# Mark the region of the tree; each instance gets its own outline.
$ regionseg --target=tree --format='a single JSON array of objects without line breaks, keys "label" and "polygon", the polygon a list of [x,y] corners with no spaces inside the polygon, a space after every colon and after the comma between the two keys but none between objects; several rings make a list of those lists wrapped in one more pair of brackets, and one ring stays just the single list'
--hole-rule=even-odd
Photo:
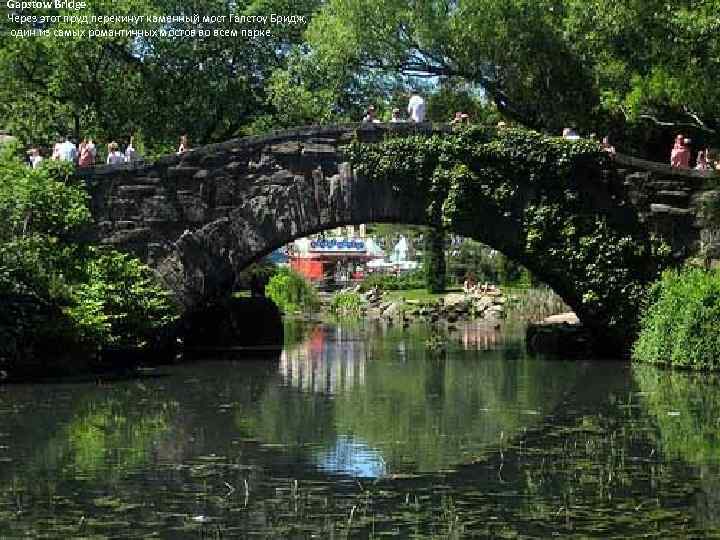
[{"label": "tree", "polygon": [[403,0],[329,0],[308,28],[308,41],[315,51],[320,63],[327,66],[353,66],[359,79],[383,74],[404,77],[444,78],[456,77],[479,86],[504,114],[531,126],[557,130],[568,124],[587,121],[588,114],[598,102],[598,95],[587,67],[572,52],[562,33],[562,2],[558,0],[478,0],[468,1],[432,0],[424,2],[407,2]]},{"label": "tree", "polygon": [[425,246],[424,250],[425,258],[426,287],[429,293],[441,293],[445,291],[446,283],[445,240],[445,233],[443,229],[439,227],[429,227],[425,239]]},{"label": "tree", "polygon": [[315,62],[331,69],[354,70],[355,84],[384,77],[411,83],[419,78],[442,84],[454,80],[463,81],[484,93],[504,116],[535,129],[558,134],[562,127],[574,125],[586,133],[610,131],[621,136],[624,148],[658,157],[667,150],[658,140],[669,140],[667,130],[689,130],[697,142],[717,143],[720,126],[720,19],[720,0],[444,0],[409,2],[402,0],[329,0],[309,26],[307,36]]},{"label": "tree", "polygon": [[[283,67],[293,45],[301,42],[303,30],[320,1],[314,0],[297,5],[289,0],[252,0],[240,3],[227,0],[129,0],[117,4],[92,1],[83,15],[201,16],[199,22],[156,22],[146,19],[137,24],[117,23],[86,25],[79,23],[47,23],[37,29],[86,31],[91,28],[115,31],[132,29],[156,32],[146,37],[90,36],[86,33],[64,38],[48,35],[24,39],[10,36],[6,31],[13,24],[2,18],[0,33],[0,126],[27,141],[47,143],[59,134],[71,133],[76,137],[88,135],[108,141],[126,137],[140,130],[151,148],[165,152],[181,133],[188,133],[193,144],[224,140],[237,135],[258,116],[273,109],[266,96],[268,80],[274,71]],[[237,16],[266,15],[283,12],[308,17],[302,23],[285,25],[239,24],[227,18],[230,13]],[[271,35],[259,38],[229,37],[213,33],[205,37],[174,37],[168,33],[202,28],[223,31],[251,28],[271,30]],[[203,16],[225,16],[224,22],[215,23],[203,22]],[[24,10],[23,15],[52,14],[47,10]],[[73,11],[60,9],[52,12],[62,15],[77,14]]]},{"label": "tree", "polygon": [[592,71],[601,93],[600,107],[606,124],[620,132],[638,126],[644,131],[651,127],[671,144],[671,132],[679,130],[692,133],[697,142],[717,143],[720,129],[720,31],[720,1],[716,0],[628,0],[621,2],[606,0],[568,0],[565,27],[568,35],[576,36],[573,47],[575,54],[585,59]]}]

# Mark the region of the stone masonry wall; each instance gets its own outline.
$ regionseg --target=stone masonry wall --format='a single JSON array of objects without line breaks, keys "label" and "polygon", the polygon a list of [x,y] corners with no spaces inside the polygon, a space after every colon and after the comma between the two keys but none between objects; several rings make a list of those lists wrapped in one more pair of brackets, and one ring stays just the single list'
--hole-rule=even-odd
[{"label": "stone masonry wall", "polygon": [[[356,177],[343,156],[342,147],[354,139],[372,143],[394,135],[448,133],[449,126],[394,124],[357,124],[344,126],[310,127],[202,147],[181,155],[167,157],[150,164],[103,166],[80,172],[90,190],[96,227],[93,233],[96,241],[135,254],[159,271],[184,305],[190,308],[212,298],[229,293],[238,272],[257,259],[296,238],[341,225],[375,222],[425,224],[425,201],[421,192],[416,199],[400,198],[392,186],[373,183]],[[665,165],[620,155],[615,157],[616,169],[602,172],[606,180],[593,187],[598,206],[617,204],[619,213],[633,211],[643,223],[669,241],[677,258],[697,256],[720,259],[720,229],[702,214],[703,201],[720,196],[714,185],[720,180],[694,171],[680,171]]]}]

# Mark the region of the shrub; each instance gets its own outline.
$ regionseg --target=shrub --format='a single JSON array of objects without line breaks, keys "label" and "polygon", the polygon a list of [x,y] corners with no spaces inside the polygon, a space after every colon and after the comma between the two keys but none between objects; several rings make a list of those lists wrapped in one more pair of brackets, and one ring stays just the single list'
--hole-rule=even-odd
[{"label": "shrub", "polygon": [[299,274],[287,268],[283,268],[270,279],[265,289],[266,295],[285,313],[289,313],[300,310],[311,310],[317,308],[320,303],[317,292],[313,286],[304,278]]},{"label": "shrub", "polygon": [[633,358],[638,361],[675,367],[702,370],[712,370],[720,368],[720,279],[720,272],[703,270],[699,268],[686,268],[682,270],[671,270],[664,272],[660,280],[651,287],[641,317],[641,330],[633,348]]},{"label": "shrub", "polygon": [[425,288],[425,273],[421,270],[417,270],[404,273],[398,276],[376,273],[371,274],[364,279],[360,285],[360,291],[365,292],[373,288],[377,288],[383,290],[408,290]]},{"label": "shrub", "polygon": [[521,320],[536,322],[541,321],[547,317],[554,315],[571,311],[571,308],[565,304],[563,300],[552,289],[546,288],[525,288],[511,292],[511,300],[507,303],[506,310],[507,318]]},{"label": "shrub", "polygon": [[48,162],[38,169],[31,169],[16,158],[9,149],[0,150],[0,219],[4,225],[0,230],[0,304],[6,308],[0,317],[0,362],[15,370],[46,355],[55,356],[72,353],[91,354],[106,347],[141,348],[156,335],[160,328],[177,317],[175,308],[152,271],[138,260],[111,250],[100,250],[78,240],[83,229],[91,225],[87,193],[71,176],[71,168],[68,164]]},{"label": "shrub", "polygon": [[78,334],[82,339],[114,348],[141,348],[158,335],[160,330],[177,318],[177,314],[166,290],[162,288],[152,270],[136,259],[114,251],[98,253],[93,250],[86,266],[87,279],[73,287],[73,304],[64,310],[77,327]]},{"label": "shrub", "polygon": [[363,305],[363,301],[360,295],[353,291],[340,291],[334,294],[330,306],[330,310],[334,315],[342,316],[357,315],[361,313]]}]

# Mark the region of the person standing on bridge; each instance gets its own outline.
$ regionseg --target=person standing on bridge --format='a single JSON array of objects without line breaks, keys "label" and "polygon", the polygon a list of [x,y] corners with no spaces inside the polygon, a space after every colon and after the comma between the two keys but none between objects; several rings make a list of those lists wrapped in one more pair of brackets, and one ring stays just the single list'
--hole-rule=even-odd
[{"label": "person standing on bridge", "polygon": [[678,134],[676,137],[674,146],[671,152],[671,156],[670,163],[672,167],[689,169],[690,151],[689,147],[690,139],[686,139],[682,134]]},{"label": "person standing on bridge", "polygon": [[108,146],[108,154],[107,158],[106,163],[110,165],[120,164],[124,163],[125,159],[124,155],[118,150],[118,143],[113,141]]},{"label": "person standing on bridge", "polygon": [[392,111],[392,115],[390,121],[390,123],[403,123],[405,122],[403,118],[401,118],[400,113],[400,109],[396,108],[395,107]]},{"label": "person standing on bridge", "polygon": [[85,168],[94,166],[96,155],[96,148],[92,140],[85,137],[79,146],[79,152],[78,167]]},{"label": "person standing on bridge", "polygon": [[128,163],[132,163],[139,160],[140,157],[134,146],[134,138],[135,137],[131,136],[127,147],[125,151],[125,161]]},{"label": "person standing on bridge", "polygon": [[186,152],[190,149],[187,134],[183,134],[180,138],[180,143],[178,149],[177,154],[181,154]]},{"label": "person standing on bridge", "polygon": [[59,161],[60,159],[60,148],[62,144],[62,139],[58,138],[56,142],[55,142],[53,146],[53,150],[51,154],[50,160],[55,161]]},{"label": "person standing on bridge", "polygon": [[376,117],[376,114],[374,106],[370,105],[367,109],[365,115],[362,120],[362,123],[379,123],[379,121]]},{"label": "person standing on bridge", "polygon": [[571,127],[567,127],[563,129],[562,136],[564,139],[574,141],[580,140],[580,136],[579,135],[575,129]]},{"label": "person standing on bridge", "polygon": [[610,142],[609,136],[605,136],[602,140],[601,145],[602,150],[608,153],[612,156],[613,156],[617,153],[616,152],[615,148]]},{"label": "person standing on bridge", "polygon": [[69,136],[66,136],[64,142],[60,144],[59,149],[59,161],[66,161],[74,164],[76,162],[78,155],[77,149],[74,143],[71,141]]},{"label": "person standing on bridge", "polygon": [[710,168],[707,157],[707,149],[702,150],[698,153],[696,165],[695,169],[702,171],[709,170]]},{"label": "person standing on bridge", "polygon": [[37,169],[40,165],[43,160],[43,158],[40,153],[40,151],[37,147],[33,147],[28,151],[29,159],[30,164],[33,169]]},{"label": "person standing on bridge", "polygon": [[425,118],[426,108],[425,100],[421,96],[417,94],[413,94],[410,99],[408,105],[408,113],[412,122],[416,123],[420,123],[424,122]]}]

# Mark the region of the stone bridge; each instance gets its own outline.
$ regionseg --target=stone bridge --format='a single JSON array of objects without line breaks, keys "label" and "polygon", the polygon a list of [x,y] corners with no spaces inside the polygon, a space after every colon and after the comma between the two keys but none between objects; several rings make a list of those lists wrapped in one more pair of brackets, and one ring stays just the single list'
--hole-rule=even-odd
[{"label": "stone bridge", "polygon": [[[419,182],[415,193],[390,182],[374,181],[356,171],[343,150],[352,141],[375,143],[410,135],[449,137],[452,133],[449,126],[394,124],[366,124],[303,128],[205,146],[180,155],[168,156],[148,165],[102,166],[80,173],[91,192],[96,241],[135,254],[159,271],[180,302],[191,310],[231,293],[237,273],[258,259],[297,238],[342,225],[378,222],[427,225],[428,192]],[[619,155],[572,166],[567,174],[573,175],[574,199],[582,200],[582,212],[606,216],[617,230],[642,230],[647,236],[660,235],[671,247],[676,262],[695,255],[714,259],[720,242],[716,229],[702,219],[703,200],[714,197],[713,179],[694,171],[682,171],[660,164]],[[489,245],[526,266],[562,296],[588,326],[597,330],[614,318],[613,307],[586,309],[585,292],[574,285],[578,276],[558,265],[548,265],[545,254],[528,249],[527,206],[545,196],[529,181],[515,186],[519,196],[512,207],[500,209],[481,203],[464,211],[464,216],[449,223],[449,229]],[[512,168],[519,155],[502,165]]]}]

